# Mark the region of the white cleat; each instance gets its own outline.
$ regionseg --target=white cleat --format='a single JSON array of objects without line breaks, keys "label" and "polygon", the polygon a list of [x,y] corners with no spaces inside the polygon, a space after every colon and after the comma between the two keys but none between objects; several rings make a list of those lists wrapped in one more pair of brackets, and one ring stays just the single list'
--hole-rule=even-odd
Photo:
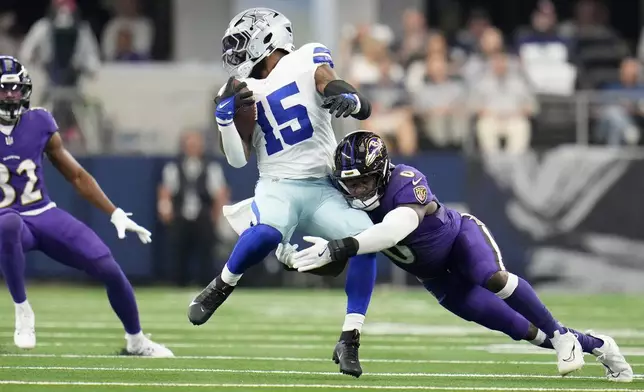
[{"label": "white cleat", "polygon": [[554,331],[554,337],[550,339],[557,353],[558,361],[557,365],[559,373],[563,376],[567,375],[582,368],[584,364],[583,352],[580,344],[574,334],[569,331],[562,335],[558,331]]},{"label": "white cleat", "polygon": [[126,339],[127,343],[126,350],[130,355],[142,356],[147,357],[168,358],[175,357],[171,350],[160,344],[154,342],[147,336],[142,333],[135,335],[130,335],[126,334]]},{"label": "white cleat", "polygon": [[633,371],[631,367],[627,362],[625,358],[621,353],[614,339],[609,336],[596,334],[592,331],[587,331],[586,334],[602,340],[604,343],[601,347],[593,350],[593,354],[597,357],[597,361],[604,365],[606,377],[609,381],[616,382],[631,382],[633,379]]},{"label": "white cleat", "polygon": [[35,323],[35,315],[27,301],[21,304],[16,304],[15,309],[15,322],[14,343],[18,348],[25,349],[32,349],[36,346]]}]

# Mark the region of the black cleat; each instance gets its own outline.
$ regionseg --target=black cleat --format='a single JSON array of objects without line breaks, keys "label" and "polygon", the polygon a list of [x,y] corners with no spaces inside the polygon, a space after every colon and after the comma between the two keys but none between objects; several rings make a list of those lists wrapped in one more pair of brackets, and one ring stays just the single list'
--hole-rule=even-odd
[{"label": "black cleat", "polygon": [[359,341],[360,339],[360,334],[357,329],[352,331],[343,331],[340,338],[339,342],[336,344],[332,358],[335,363],[340,365],[340,372],[354,377],[359,378],[362,373],[362,369],[359,360],[358,350],[360,345]]},{"label": "black cleat", "polygon": [[191,323],[195,325],[201,325],[207,322],[221,304],[225,301],[235,288],[235,286],[231,286],[223,282],[220,276],[217,276],[191,303],[188,310],[188,317]]}]

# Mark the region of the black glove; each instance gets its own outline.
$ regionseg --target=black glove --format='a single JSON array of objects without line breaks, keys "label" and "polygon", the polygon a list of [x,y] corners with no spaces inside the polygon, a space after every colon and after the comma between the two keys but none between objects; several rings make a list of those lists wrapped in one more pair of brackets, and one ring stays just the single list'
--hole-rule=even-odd
[{"label": "black glove", "polygon": [[358,107],[359,103],[357,96],[355,94],[347,93],[335,95],[326,98],[321,106],[322,108],[329,109],[329,113],[333,115],[335,111],[335,118],[345,117],[344,118],[348,117],[355,112]]},{"label": "black glove", "polygon": [[[231,120],[236,111],[243,107],[254,105],[253,95],[253,91],[240,91],[247,87],[246,82],[242,82],[235,86],[234,85],[235,77],[230,77],[221,95],[216,97],[214,101],[217,106],[216,111],[217,117],[222,119]],[[230,103],[234,101],[234,105]]]}]

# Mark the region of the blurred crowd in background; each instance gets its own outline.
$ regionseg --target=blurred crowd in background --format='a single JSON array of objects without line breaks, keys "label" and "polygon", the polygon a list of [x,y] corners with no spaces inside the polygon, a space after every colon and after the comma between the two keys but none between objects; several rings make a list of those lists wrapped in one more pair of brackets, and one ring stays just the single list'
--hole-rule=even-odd
[{"label": "blurred crowd in background", "polygon": [[[502,150],[518,154],[532,147],[579,141],[579,111],[582,104],[586,143],[634,146],[640,142],[640,128],[644,123],[644,92],[641,81],[640,59],[644,58],[644,39],[628,43],[609,25],[609,10],[604,2],[593,0],[578,0],[570,20],[559,20],[555,5],[548,0],[540,0],[533,11],[528,25],[518,26],[511,34],[501,32],[485,9],[472,7],[462,29],[449,34],[429,26],[423,12],[413,9],[406,10],[403,15],[401,35],[386,25],[348,25],[343,28],[339,53],[335,54],[339,74],[365,92],[374,104],[373,116],[362,125],[385,136],[393,151],[408,156],[424,150],[455,149],[493,153]],[[76,88],[79,78],[92,75],[105,62],[139,63],[170,58],[168,26],[154,26],[165,18],[159,15],[161,7],[148,7],[146,17],[138,0],[119,0],[96,2],[92,21],[84,20],[75,0],[52,0],[49,11],[38,21],[20,23],[12,12],[0,13],[0,53],[16,55],[23,62],[44,68],[51,82],[46,99],[50,100],[68,143],[83,145],[83,134],[74,115],[84,103]],[[584,98],[582,91],[602,92]]]}]

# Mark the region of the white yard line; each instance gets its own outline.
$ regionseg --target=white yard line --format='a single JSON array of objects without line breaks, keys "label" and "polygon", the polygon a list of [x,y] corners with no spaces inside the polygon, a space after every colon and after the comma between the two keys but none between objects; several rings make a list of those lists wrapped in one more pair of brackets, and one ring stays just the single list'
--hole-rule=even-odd
[{"label": "white yard line", "polygon": [[[363,327],[365,336],[371,335],[410,336],[483,336],[488,337],[505,336],[499,332],[491,331],[479,326],[414,324],[402,323],[374,322]],[[47,321],[38,322],[35,327],[45,329],[55,328],[68,329],[115,329],[122,330],[122,325],[115,319],[103,321],[73,322]],[[242,329],[249,332],[256,331],[275,331],[277,326],[287,325],[284,319],[274,323],[263,319],[261,324],[230,322],[219,323],[216,327],[216,331],[238,331]],[[186,322],[155,321],[153,317],[141,316],[145,324],[154,326],[154,330],[186,330],[195,331],[195,327]],[[288,324],[287,332],[335,333],[338,331],[339,326],[310,324]],[[608,329],[596,328],[595,332],[609,335],[615,338],[644,338],[644,329]]]},{"label": "white yard line", "polygon": [[[434,345],[429,343],[427,344],[399,345],[369,344],[364,347],[370,351],[412,351],[416,352],[437,351],[477,351],[497,355],[553,355],[553,351],[526,344],[501,344],[479,345]],[[205,343],[167,342],[163,344],[170,348],[188,348],[195,349],[228,348],[232,349],[248,347],[248,343]],[[253,343],[252,347],[260,349],[317,350],[322,349],[328,349],[329,345],[325,343],[315,344],[289,344],[267,343]],[[86,347],[114,347],[116,343],[106,342],[87,342],[56,341],[52,342],[38,342],[39,347],[71,347],[80,344]],[[644,348],[638,347],[626,347],[621,349],[622,354],[629,356],[644,356]]]},{"label": "white yard line", "polygon": [[[171,372],[194,373],[218,373],[241,374],[286,375],[306,375],[339,376],[339,372],[317,371],[273,370],[235,369],[199,368],[139,368],[117,367],[85,367],[53,366],[0,366],[0,370],[74,371],[111,372]],[[480,378],[553,379],[562,379],[561,375],[507,374],[471,373],[441,373],[409,372],[405,373],[397,372],[364,372],[363,376],[385,377],[436,378]],[[594,376],[568,376],[565,380],[571,379],[584,380],[598,380],[603,379],[606,377]],[[641,379],[644,376],[634,376]]]},{"label": "white yard line", "polygon": [[[485,349],[485,346],[468,346],[446,345],[392,345],[368,344],[369,350],[380,351],[447,351],[451,350],[480,351]],[[163,344],[170,348],[201,348],[205,349],[214,348],[229,348],[233,349],[240,348],[248,348],[249,344],[244,342],[236,343],[197,343],[175,342],[163,342]],[[326,343],[314,344],[295,344],[261,343],[253,343],[251,347],[261,349],[278,349],[301,350],[308,350],[329,349],[330,345]],[[50,341],[46,342],[38,342],[38,347],[69,347],[81,345],[87,347],[115,347],[115,343],[107,342],[91,342]]]},{"label": "white yard line", "polygon": [[[282,341],[293,342],[293,333],[275,334],[223,334],[219,335],[205,334],[198,335],[190,334],[176,334],[154,333],[153,338],[160,340],[180,340],[185,342],[198,341],[204,341],[215,342],[224,340],[229,341],[261,341],[265,342]],[[367,335],[362,338],[368,342],[422,343],[430,344],[435,339],[439,339],[444,342],[470,344],[484,343],[488,344],[508,342],[508,338],[502,335],[497,336],[471,337],[462,336],[440,337],[406,336],[376,335]],[[38,338],[70,339],[78,340],[83,339],[108,340],[122,339],[122,334],[112,333],[88,332],[45,332],[37,331]],[[306,336],[306,342],[334,342],[337,336],[333,335],[309,335]],[[0,332],[0,337],[9,338],[13,338],[14,332]]]},{"label": "white yard line", "polygon": [[[85,354],[42,354],[22,353],[20,354],[0,354],[0,357],[29,358],[55,358],[78,359],[111,359],[158,360],[162,359],[169,360],[219,360],[226,361],[233,360],[256,361],[310,362],[330,362],[331,359],[315,357],[283,357],[261,356],[198,356],[194,355],[184,356],[177,356],[171,359],[163,358],[135,357],[137,356],[117,355]],[[520,365],[553,366],[557,363],[553,361],[503,361],[481,360],[443,360],[421,359],[404,359],[362,358],[360,362],[367,363],[389,363],[424,364],[440,364],[491,365]],[[644,366],[644,363],[631,363],[632,366]],[[589,362],[585,365],[600,365],[594,362]]]},{"label": "white yard line", "polygon": [[178,387],[187,388],[252,388],[259,389],[264,388],[303,389],[343,389],[352,390],[356,389],[389,390],[420,390],[455,391],[499,391],[542,392],[644,392],[643,389],[592,388],[536,388],[514,387],[462,387],[440,386],[424,386],[402,385],[395,386],[377,385],[333,384],[246,384],[224,383],[145,383],[123,382],[91,382],[37,381],[0,380],[0,385],[30,385],[53,386],[103,386],[126,387],[161,387],[174,388]]}]

